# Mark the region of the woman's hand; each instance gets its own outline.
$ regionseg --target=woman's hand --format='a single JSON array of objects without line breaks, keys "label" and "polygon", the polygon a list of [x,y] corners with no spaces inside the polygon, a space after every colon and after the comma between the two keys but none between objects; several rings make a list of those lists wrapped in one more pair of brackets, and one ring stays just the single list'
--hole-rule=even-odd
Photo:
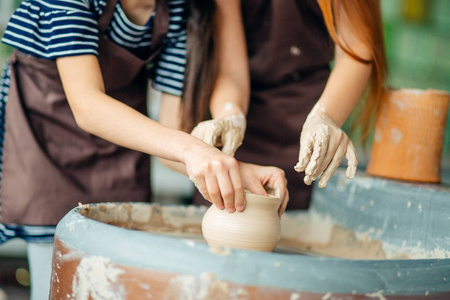
[{"label": "woman's hand", "polygon": [[218,119],[214,119],[201,122],[194,128],[191,134],[207,143],[207,144],[218,147],[222,147],[222,152],[229,155],[233,156],[238,148],[242,143],[244,137],[246,126],[246,120],[244,115],[241,113]]},{"label": "woman's hand", "polygon": [[348,162],[346,173],[347,178],[353,178],[357,167],[357,154],[352,142],[348,137],[330,118],[325,115],[317,115],[313,114],[308,116],[304,124],[300,139],[300,144],[299,161],[294,168],[298,172],[305,171],[304,182],[309,185],[321,175],[318,186],[321,188],[325,188],[329,180],[339,166],[345,154]]},{"label": "woman's hand", "polygon": [[240,171],[243,182],[244,188],[255,194],[267,196],[269,194],[279,197],[282,201],[278,212],[280,216],[284,213],[289,200],[289,196],[287,188],[287,182],[284,171],[280,168],[269,166],[263,166],[240,162],[239,163]]},{"label": "woman's hand", "polygon": [[221,151],[204,143],[202,143],[190,148],[186,153],[184,161],[187,174],[191,180],[205,199],[215,204],[218,209],[225,209],[229,212],[240,211],[244,210],[244,190],[238,163],[234,158],[221,152]]},{"label": "woman's hand", "polygon": [[245,116],[248,110],[250,98],[250,78],[246,42],[241,10],[241,0],[215,0],[216,6],[214,18],[214,23],[216,27],[214,43],[217,56],[217,75],[214,81],[214,87],[210,98],[209,107],[212,119],[198,124],[196,128],[192,131],[192,135],[196,136],[211,145],[219,147],[222,146],[222,152],[233,156],[237,149],[242,143],[246,127],[246,121]]}]

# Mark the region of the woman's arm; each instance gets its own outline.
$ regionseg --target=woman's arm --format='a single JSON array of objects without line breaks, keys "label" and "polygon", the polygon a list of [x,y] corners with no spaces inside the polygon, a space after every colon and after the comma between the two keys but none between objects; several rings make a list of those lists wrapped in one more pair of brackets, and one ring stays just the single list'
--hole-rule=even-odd
[{"label": "woman's arm", "polygon": [[248,109],[250,85],[249,70],[246,45],[241,13],[241,0],[215,0],[216,4],[216,14],[215,14],[217,33],[218,74],[211,99],[210,110],[213,118],[218,119],[225,117],[242,113],[246,115]]},{"label": "woman's arm", "polygon": [[[328,181],[340,164],[344,155],[347,157],[348,165],[346,176],[352,179],[356,171],[357,163],[357,153],[350,139],[340,128],[343,124],[361,97],[363,92],[367,85],[372,71],[372,63],[362,62],[355,59],[336,44],[335,59],[335,64],[322,94],[306,120],[301,135],[300,144],[299,161],[295,168],[297,172],[305,171],[305,183],[310,184],[320,176],[319,187],[325,187]],[[345,45],[357,56],[366,61],[372,61],[371,49],[355,36],[343,12],[339,26],[338,39]]]},{"label": "woman's arm", "polygon": [[212,145],[219,146],[223,146],[222,151],[232,156],[242,143],[244,137],[246,126],[246,121],[245,116],[248,111],[250,83],[246,45],[243,27],[239,0],[216,0],[215,24],[216,26],[216,47],[218,62],[218,72],[210,101],[209,108],[213,119],[199,123],[192,132],[193,135]]},{"label": "woman's arm", "polygon": [[116,144],[135,150],[184,164],[188,175],[206,199],[210,199],[215,203],[225,203],[226,208],[242,210],[244,203],[244,193],[238,164],[236,160],[229,156],[184,132],[161,125],[123,103],[112,98],[105,94],[102,76],[97,58],[92,55],[77,56],[58,58],[56,62],[67,98],[77,123],[83,130]]},{"label": "woman's arm", "polygon": [[[372,69],[372,64],[360,62],[341,49],[338,45],[336,45],[335,56],[335,64],[322,94],[315,106],[312,110],[310,114],[325,115],[332,119],[339,127],[341,127],[359,100],[369,80]],[[343,23],[342,28],[343,32],[339,35],[359,57],[370,61],[372,58],[369,49],[353,35],[350,29]]]}]

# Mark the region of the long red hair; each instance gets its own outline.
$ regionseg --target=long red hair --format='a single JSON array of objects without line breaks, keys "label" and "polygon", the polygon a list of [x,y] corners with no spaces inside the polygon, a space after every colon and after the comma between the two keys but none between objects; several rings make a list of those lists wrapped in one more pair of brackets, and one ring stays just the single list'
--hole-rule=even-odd
[{"label": "long red hair", "polygon": [[[385,53],[384,38],[379,0],[317,0],[324,17],[325,24],[333,41],[349,55],[360,62],[373,64],[372,72],[367,90],[364,97],[359,103],[349,118],[350,126],[350,131],[358,133],[363,143],[366,141],[375,123],[377,117],[380,111],[381,103],[383,97],[385,81],[387,76],[387,61]],[[352,30],[353,35],[369,49],[371,58],[368,60],[364,59],[356,54],[341,36],[338,35],[340,27],[343,23]]]}]

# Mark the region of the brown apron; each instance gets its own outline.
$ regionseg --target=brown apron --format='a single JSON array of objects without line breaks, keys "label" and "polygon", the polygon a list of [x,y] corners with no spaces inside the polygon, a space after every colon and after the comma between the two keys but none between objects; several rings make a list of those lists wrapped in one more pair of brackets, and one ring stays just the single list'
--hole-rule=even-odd
[{"label": "brown apron", "polygon": [[[65,96],[57,69],[55,61],[38,58],[15,51],[11,58],[11,81],[6,112],[6,130],[1,191],[1,222],[31,225],[55,225],[71,209],[79,203],[91,203],[115,201],[122,202],[150,201],[150,166],[148,155],[121,147],[84,132],[77,126]],[[146,101],[148,81],[146,66],[160,51],[168,29],[169,19],[166,1],[156,1],[152,46],[148,59],[141,60],[126,50],[106,39],[103,35],[112,18],[117,1],[107,1],[107,5],[99,21],[100,38],[99,43],[99,60],[107,94],[132,107],[143,114],[147,113]]]},{"label": "brown apron", "polygon": [[[333,56],[333,47],[325,26],[320,8],[315,0],[254,0],[242,2],[242,11],[247,43],[251,80],[251,97],[247,120],[247,128],[243,144],[237,151],[236,158],[242,161],[263,165],[270,165],[282,168],[286,174],[290,199],[287,209],[303,209],[308,207],[311,188],[303,183],[303,175],[294,171],[294,167],[298,160],[299,140],[302,127],[307,115],[322,93],[330,72],[329,63]],[[194,203],[207,205],[206,201],[197,196]]]}]

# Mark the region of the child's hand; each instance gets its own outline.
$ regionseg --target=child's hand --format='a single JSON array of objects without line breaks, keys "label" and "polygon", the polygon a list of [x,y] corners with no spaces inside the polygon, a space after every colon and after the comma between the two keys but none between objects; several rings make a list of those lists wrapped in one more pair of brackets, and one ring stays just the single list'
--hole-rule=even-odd
[{"label": "child's hand", "polygon": [[345,154],[348,161],[348,166],[346,172],[347,178],[353,178],[358,164],[356,151],[351,141],[345,133],[328,117],[324,115],[309,115],[304,124],[300,139],[299,161],[294,168],[298,172],[305,171],[304,182],[309,186],[322,173],[318,186],[324,188],[335,171],[339,166]]},{"label": "child's hand", "polygon": [[189,151],[185,153],[185,157],[184,161],[188,175],[204,198],[216,205],[218,209],[225,209],[229,212],[240,211],[244,210],[244,190],[241,178],[238,162],[232,157],[223,153],[219,150],[204,143],[200,143],[202,144],[191,147]]}]

